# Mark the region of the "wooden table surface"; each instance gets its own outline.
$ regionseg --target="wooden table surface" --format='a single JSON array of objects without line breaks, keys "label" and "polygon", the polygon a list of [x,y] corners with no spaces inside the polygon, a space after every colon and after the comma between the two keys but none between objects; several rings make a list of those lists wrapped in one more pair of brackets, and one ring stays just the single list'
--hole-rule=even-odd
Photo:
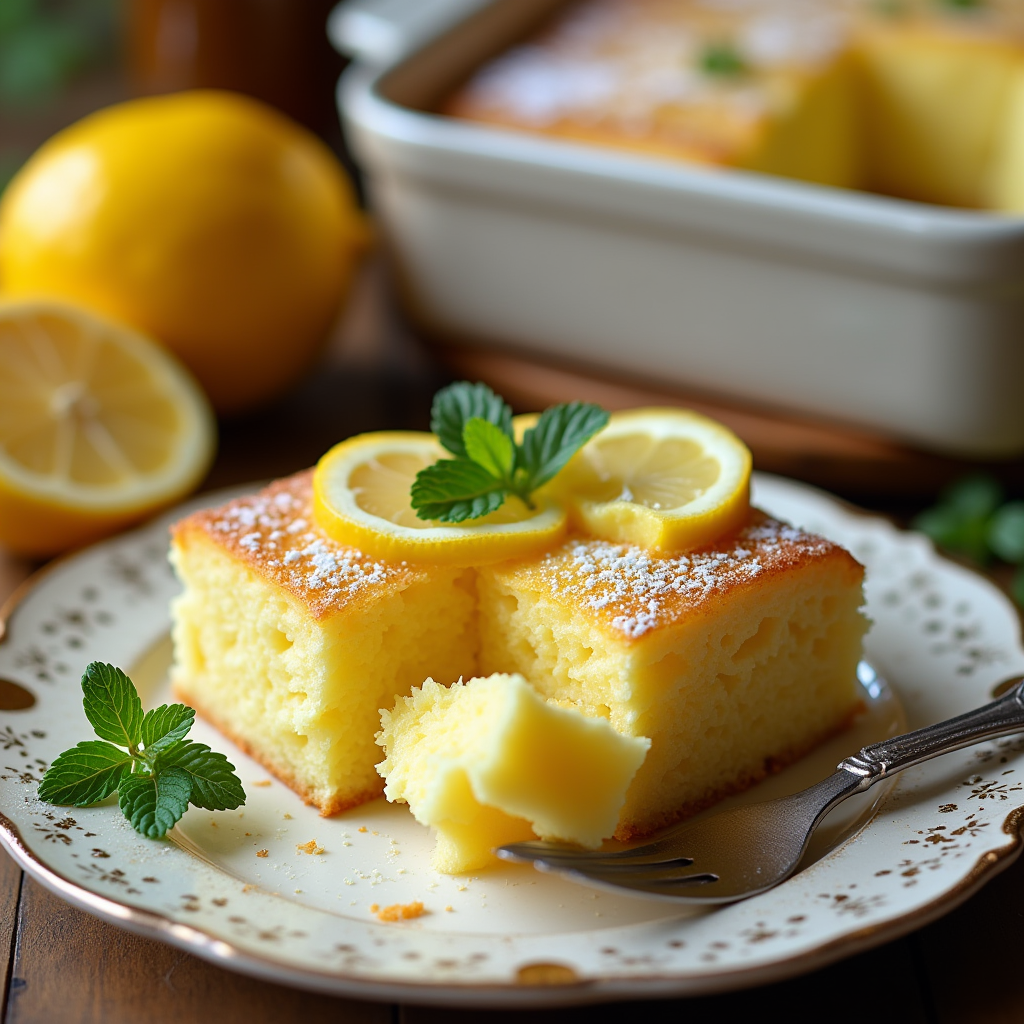
[{"label": "wooden table surface", "polygon": [[[706,998],[607,1005],[570,1010],[493,1013],[366,1003],[305,993],[231,973],[179,950],[122,931],[62,902],[24,874],[6,854],[0,853],[0,954],[7,962],[0,999],[3,1021],[12,1024],[189,1024],[307,1024],[324,1021],[366,1024],[455,1022],[556,1021],[562,1024],[627,1020],[709,1022],[876,1022],[910,1024],[1020,1024],[1024,1021],[1024,859],[1019,859],[958,909],[915,933],[803,977],[768,986]],[[432,392],[447,377],[394,317],[372,275],[364,281],[320,366],[300,390],[268,411],[222,426],[220,457],[206,485],[211,488],[280,475],[310,464],[332,443],[354,432],[384,428],[425,428]],[[35,567],[0,551],[0,605]]]}]

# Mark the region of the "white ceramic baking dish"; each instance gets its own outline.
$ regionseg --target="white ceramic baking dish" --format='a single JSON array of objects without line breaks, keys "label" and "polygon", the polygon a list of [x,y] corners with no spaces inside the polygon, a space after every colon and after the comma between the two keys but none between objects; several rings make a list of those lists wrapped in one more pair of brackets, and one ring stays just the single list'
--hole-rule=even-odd
[{"label": "white ceramic baking dish", "polygon": [[366,173],[373,205],[383,221],[413,313],[425,327],[462,344],[512,347],[637,378],[674,384],[870,427],[935,449],[985,457],[1024,452],[1024,219],[913,203],[742,172],[710,170],[463,122],[431,113],[431,106],[481,62],[530,30],[560,0],[350,0],[331,16],[334,44],[357,57],[339,85],[339,102],[353,151]]}]

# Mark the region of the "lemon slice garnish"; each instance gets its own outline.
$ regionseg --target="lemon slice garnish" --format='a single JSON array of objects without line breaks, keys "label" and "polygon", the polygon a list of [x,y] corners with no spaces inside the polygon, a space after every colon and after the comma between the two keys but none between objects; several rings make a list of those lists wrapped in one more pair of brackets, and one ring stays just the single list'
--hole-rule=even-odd
[{"label": "lemon slice garnish", "polygon": [[0,303],[0,543],[20,552],[44,557],[99,538],[188,493],[206,473],[215,449],[215,426],[207,401],[194,381],[162,347],[142,336],[71,306],[46,300],[20,300]]},{"label": "lemon slice garnish", "polygon": [[555,489],[569,505],[575,525],[587,533],[604,539],[634,544],[659,553],[698,548],[741,526],[749,511],[750,451],[731,431],[710,419],[683,409],[651,408],[613,414],[608,425],[579,452],[561,476],[554,481]]},{"label": "lemon slice garnish", "polygon": [[411,486],[418,472],[439,459],[449,457],[433,434],[412,432],[381,432],[355,436],[334,447],[319,461],[314,476],[314,512],[318,525],[333,539],[355,547],[372,556],[394,561],[404,560],[458,566],[478,565],[539,553],[556,542],[566,530],[567,514],[561,504],[549,497],[540,498],[532,510],[516,497],[509,497],[500,509],[481,518],[457,524],[439,523],[418,518],[410,503]]}]

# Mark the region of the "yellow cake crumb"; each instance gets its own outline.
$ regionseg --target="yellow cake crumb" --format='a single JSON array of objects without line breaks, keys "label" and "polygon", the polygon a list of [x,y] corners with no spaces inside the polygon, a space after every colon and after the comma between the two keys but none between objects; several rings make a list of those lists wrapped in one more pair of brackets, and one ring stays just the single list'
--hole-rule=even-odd
[{"label": "yellow cake crumb", "polygon": [[259,858],[264,858],[268,857],[269,853],[268,849],[263,849],[256,851],[256,856]]},{"label": "yellow cake crumb", "polygon": [[297,851],[310,855],[319,855],[324,853],[324,848],[318,844],[316,840],[313,839],[303,844],[296,844]]},{"label": "yellow cake crumb", "polygon": [[252,783],[253,786],[262,788],[271,786],[272,782],[269,780],[259,780]]},{"label": "yellow cake crumb", "polygon": [[426,912],[422,901],[413,901],[407,904],[394,904],[381,908],[376,904],[372,904],[370,909],[381,922],[394,922],[422,917]]}]

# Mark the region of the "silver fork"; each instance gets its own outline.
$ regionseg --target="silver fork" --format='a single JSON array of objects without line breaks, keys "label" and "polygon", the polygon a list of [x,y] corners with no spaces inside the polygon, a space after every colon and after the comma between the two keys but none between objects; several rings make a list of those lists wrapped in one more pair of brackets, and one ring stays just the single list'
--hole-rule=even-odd
[{"label": "silver fork", "polygon": [[817,784],[793,795],[725,811],[706,819],[680,824],[645,845],[614,852],[589,851],[542,841],[516,843],[497,848],[497,856],[508,861],[533,863],[535,867],[585,884],[695,904],[727,903],[753,896],[779,884],[795,872],[813,832],[825,815],[842,801],[907,768],[937,756],[987,740],[1024,731],[1024,676],[1006,681],[995,689],[1004,695],[981,708],[928,727],[868,745],[839,763],[836,773]]}]

